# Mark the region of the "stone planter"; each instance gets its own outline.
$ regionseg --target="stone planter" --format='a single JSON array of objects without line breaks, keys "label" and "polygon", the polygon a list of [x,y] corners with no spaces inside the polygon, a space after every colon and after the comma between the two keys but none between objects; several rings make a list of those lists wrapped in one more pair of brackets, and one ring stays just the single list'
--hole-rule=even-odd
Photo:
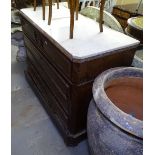
[{"label": "stone planter", "polygon": [[87,120],[87,128],[88,140],[90,148],[92,155],[142,155],[143,151],[143,111],[143,84],[142,80],[143,72],[141,69],[130,67],[125,67],[121,68],[116,68],[110,69],[104,72],[97,77],[94,82],[93,87],[93,98],[89,106]]}]

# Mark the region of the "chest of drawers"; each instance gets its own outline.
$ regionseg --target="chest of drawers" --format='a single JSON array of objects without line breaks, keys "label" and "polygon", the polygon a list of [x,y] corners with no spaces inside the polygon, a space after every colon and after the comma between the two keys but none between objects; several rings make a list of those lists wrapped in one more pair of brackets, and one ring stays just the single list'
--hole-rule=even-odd
[{"label": "chest of drawers", "polygon": [[[95,77],[103,71],[110,68],[120,66],[130,66],[136,49],[140,41],[138,41],[118,32],[116,32],[105,27],[105,36],[110,31],[116,38],[118,34],[123,43],[120,43],[119,38],[114,41],[105,43],[107,39],[113,38],[110,33],[111,38],[105,38],[99,33],[98,24],[94,21],[80,15],[79,20],[75,26],[75,31],[81,31],[80,23],[80,21],[86,20],[86,23],[82,22],[82,24],[86,24],[92,23],[98,31],[93,32],[86,28],[85,35],[80,37],[81,34],[75,32],[75,38],[72,40],[68,39],[69,35],[69,18],[67,17],[68,10],[66,9],[66,14],[64,18],[57,18],[60,14],[56,12],[53,18],[53,23],[49,26],[46,27],[45,21],[42,21],[42,16],[37,16],[37,10],[35,13],[32,8],[26,9],[22,9],[20,13],[21,17],[22,28],[24,33],[24,39],[27,50],[27,60],[28,66],[25,72],[26,77],[31,86],[49,115],[59,130],[64,140],[67,145],[76,145],[83,139],[86,137],[86,122],[88,105],[92,97],[92,85]],[[68,23],[61,22],[62,19],[67,20]],[[129,43],[121,38],[129,40]],[[41,9],[38,11],[40,15]],[[114,49],[110,46],[115,46]]]}]

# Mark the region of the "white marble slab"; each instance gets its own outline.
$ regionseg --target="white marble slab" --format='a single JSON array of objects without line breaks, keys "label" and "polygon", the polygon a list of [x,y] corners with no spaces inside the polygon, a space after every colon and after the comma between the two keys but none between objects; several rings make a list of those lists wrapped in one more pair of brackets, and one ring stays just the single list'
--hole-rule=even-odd
[{"label": "white marble slab", "polygon": [[71,56],[74,59],[83,59],[92,57],[123,48],[130,47],[139,44],[139,41],[132,38],[124,34],[111,29],[105,26],[104,25],[103,31],[101,34],[99,31],[99,24],[91,19],[90,19],[79,14],[79,20],[75,21],[74,32],[74,39],[69,39],[70,15],[70,13],[68,9],[60,5],[60,9],[56,9],[56,5],[54,8],[53,6],[53,16],[52,21],[50,26],[46,23],[48,23],[48,7],[46,7],[46,19],[44,22],[42,19],[42,8],[38,7],[36,11],[33,11],[33,8],[29,8],[21,9],[21,12],[25,15],[44,31],[53,39],[58,43],[65,52],[67,52],[66,54]]}]

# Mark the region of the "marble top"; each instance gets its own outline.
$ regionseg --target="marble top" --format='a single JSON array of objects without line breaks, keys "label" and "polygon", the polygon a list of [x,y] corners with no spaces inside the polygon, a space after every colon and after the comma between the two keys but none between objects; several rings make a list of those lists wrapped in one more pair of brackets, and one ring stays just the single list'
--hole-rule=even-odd
[{"label": "marble top", "polygon": [[124,48],[133,46],[139,44],[139,41],[132,38],[124,34],[111,29],[105,26],[103,27],[103,31],[101,34],[99,31],[99,24],[95,21],[84,16],[79,14],[79,18],[77,22],[75,19],[74,32],[74,37],[73,39],[69,39],[70,22],[70,11],[66,8],[60,5],[60,9],[56,9],[56,6],[53,7],[53,9],[51,25],[48,25],[48,5],[46,8],[46,19],[42,21],[42,9],[41,7],[37,7],[36,11],[33,11],[33,8],[27,8],[21,9],[21,12],[32,21],[34,25],[36,25],[44,31],[57,45],[58,46],[68,55],[74,59],[83,59],[92,57],[110,52]]}]

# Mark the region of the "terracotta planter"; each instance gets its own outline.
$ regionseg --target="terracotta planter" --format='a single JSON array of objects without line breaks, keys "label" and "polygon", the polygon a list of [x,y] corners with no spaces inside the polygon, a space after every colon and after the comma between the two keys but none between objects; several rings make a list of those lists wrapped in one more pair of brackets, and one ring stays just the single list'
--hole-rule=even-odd
[{"label": "terracotta planter", "polygon": [[97,77],[94,82],[93,87],[93,98],[90,103],[88,111],[87,124],[87,131],[89,144],[91,152],[94,155],[142,155],[143,151],[143,107],[143,73],[141,69],[129,67],[117,68],[110,69],[104,72]]}]

